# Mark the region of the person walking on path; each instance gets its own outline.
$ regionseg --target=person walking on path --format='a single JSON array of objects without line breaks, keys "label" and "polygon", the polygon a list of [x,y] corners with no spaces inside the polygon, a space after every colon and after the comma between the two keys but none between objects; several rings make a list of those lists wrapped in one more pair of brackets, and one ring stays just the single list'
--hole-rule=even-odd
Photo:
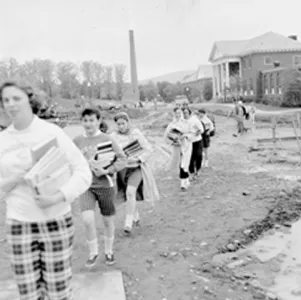
[{"label": "person walking on path", "polygon": [[193,112],[187,107],[188,108],[183,108],[183,111],[184,119],[188,121],[191,132],[192,151],[191,158],[189,166],[189,173],[191,174],[191,178],[192,180],[197,179],[195,178],[199,176],[200,169],[201,170],[203,158],[203,143],[202,136],[204,132],[204,126],[197,116],[191,113]]},{"label": "person walking on path", "polygon": [[141,131],[133,126],[129,117],[125,112],[122,112],[117,114],[114,118],[117,128],[111,135],[122,148],[123,148],[133,142],[137,142],[141,148],[141,152],[137,155],[131,156],[127,158],[127,163],[126,168],[117,173],[117,187],[120,195],[126,202],[126,215],[124,227],[124,232],[126,236],[131,236],[133,225],[138,226],[140,223],[140,216],[137,204],[137,201],[144,201],[153,204],[160,198],[155,178],[149,164],[149,160],[153,151],[152,147]]},{"label": "person walking on path", "polygon": [[[71,203],[88,189],[92,181],[92,177],[89,166],[84,157],[72,141],[61,128],[56,125],[41,119],[36,115],[40,105],[36,95],[29,85],[17,82],[5,82],[0,88],[0,104],[13,122],[7,129],[0,133],[0,199],[6,201],[6,237],[8,246],[9,258],[18,288],[20,300],[35,300],[47,298],[53,300],[69,300],[73,299],[71,284],[72,274],[71,263],[72,259],[74,235],[74,227],[71,208]],[[71,178],[52,195],[37,195],[36,191],[22,178],[33,167],[34,163],[31,154],[31,149],[52,138],[56,139],[59,148],[65,155],[71,169]]]},{"label": "person walking on path", "polygon": [[[179,173],[181,188],[182,191],[186,191],[190,186],[189,173],[189,167],[191,160],[192,151],[191,132],[191,127],[190,123],[184,120],[182,110],[181,108],[176,107],[174,110],[174,118],[172,122],[168,126],[164,134],[164,139],[172,148],[172,157],[170,165],[170,170],[173,174],[173,169],[179,170]],[[175,138],[173,132],[178,132]]]},{"label": "person walking on path", "polygon": [[203,144],[204,154],[204,167],[207,168],[209,167],[209,152],[211,136],[214,134],[215,129],[213,123],[209,117],[208,117],[206,112],[204,109],[200,109],[198,112],[199,113],[200,121],[203,123],[204,127],[204,131],[202,135]]},{"label": "person walking on path", "polygon": [[[114,202],[116,197],[116,191],[114,185],[113,177],[116,172],[120,171],[126,167],[126,157],[122,150],[116,142],[111,136],[100,131],[99,129],[102,119],[100,111],[96,108],[85,108],[81,114],[81,121],[85,131],[84,135],[79,136],[74,139],[74,142],[86,158],[90,165],[91,170],[93,174],[93,180],[89,190],[80,196],[79,200],[82,218],[85,226],[86,237],[89,250],[89,256],[85,266],[89,268],[94,266],[99,256],[98,241],[95,220],[95,208],[97,203],[101,213],[104,225],[104,244],[105,260],[106,264],[111,265],[115,263],[113,247],[115,236],[115,222],[114,218],[116,211]],[[97,148],[106,143],[109,145],[112,151],[115,155],[115,159],[105,168],[99,164],[96,157],[97,153]]]}]

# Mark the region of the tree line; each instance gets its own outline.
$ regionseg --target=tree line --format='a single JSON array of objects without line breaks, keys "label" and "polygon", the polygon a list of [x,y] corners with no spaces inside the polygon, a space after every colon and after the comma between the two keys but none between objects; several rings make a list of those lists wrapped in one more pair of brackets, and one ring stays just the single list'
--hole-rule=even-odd
[{"label": "tree line", "polygon": [[184,95],[187,97],[190,102],[199,102],[204,100],[207,101],[211,100],[213,92],[212,81],[205,81],[203,88],[198,88],[194,86],[185,84],[181,84],[180,82],[176,83],[172,83],[164,81],[165,82],[159,82],[155,83],[151,81],[146,84],[139,86],[140,94],[140,100],[144,101],[146,100],[152,100],[156,98],[159,98],[166,102],[170,102],[174,101],[177,96]]},{"label": "tree line", "polygon": [[11,79],[25,80],[30,83],[36,88],[46,93],[51,98],[58,96],[67,99],[75,99],[84,96],[99,99],[112,99],[121,100],[126,89],[125,76],[126,66],[122,64],[118,64],[105,66],[98,62],[90,60],[84,61],[79,65],[69,61],[55,62],[48,59],[34,59],[20,64],[15,58],[8,58],[0,61],[0,82]]}]

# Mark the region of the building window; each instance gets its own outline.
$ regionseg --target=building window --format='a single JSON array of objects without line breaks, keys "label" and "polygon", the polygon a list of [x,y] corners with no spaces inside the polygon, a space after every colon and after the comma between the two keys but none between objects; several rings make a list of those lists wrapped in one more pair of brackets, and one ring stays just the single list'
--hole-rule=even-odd
[{"label": "building window", "polygon": [[248,68],[250,68],[251,70],[252,66],[252,60],[250,56],[248,59]]},{"label": "building window", "polygon": [[266,73],[264,76],[264,93],[267,94],[269,93],[268,86],[268,78]]},{"label": "building window", "polygon": [[247,68],[246,64],[246,60],[244,59],[242,59],[242,68],[245,69]]},{"label": "building window", "polygon": [[272,65],[273,61],[272,62],[272,57],[270,56],[265,56],[264,59],[264,65]]},{"label": "building window", "polygon": [[270,86],[270,90],[271,94],[274,94],[275,93],[275,89],[274,74],[272,73],[269,74]]},{"label": "building window", "polygon": [[249,87],[248,88],[250,92],[250,95],[253,95],[253,79],[251,78],[249,78]]},{"label": "building window", "polygon": [[300,67],[301,65],[301,55],[297,55],[293,56],[293,67]]},{"label": "building window", "polygon": [[247,81],[245,78],[242,82],[242,87],[244,94],[247,90]]}]

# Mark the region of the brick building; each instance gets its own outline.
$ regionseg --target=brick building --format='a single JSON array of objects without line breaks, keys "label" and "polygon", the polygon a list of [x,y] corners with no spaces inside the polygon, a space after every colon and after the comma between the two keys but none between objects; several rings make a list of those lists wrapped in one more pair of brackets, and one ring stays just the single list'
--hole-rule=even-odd
[{"label": "brick building", "polygon": [[203,93],[204,89],[204,87],[208,82],[212,82],[212,77],[213,77],[211,65],[199,65],[196,71],[196,72],[186,76],[182,79],[181,84],[184,88],[186,87],[193,88],[197,89],[200,93],[200,100],[202,101],[204,97]]},{"label": "brick building", "polygon": [[214,97],[222,97],[226,89],[230,87],[232,77],[238,76],[240,79],[240,91],[242,95],[250,95],[258,97],[260,93],[269,94],[273,94],[277,93],[281,94],[281,89],[283,70],[289,68],[296,68],[301,66],[301,43],[297,40],[297,36],[291,36],[287,37],[273,32],[269,32],[249,40],[231,41],[221,41],[215,42],[212,48],[209,59],[212,65],[213,73],[213,93]]}]

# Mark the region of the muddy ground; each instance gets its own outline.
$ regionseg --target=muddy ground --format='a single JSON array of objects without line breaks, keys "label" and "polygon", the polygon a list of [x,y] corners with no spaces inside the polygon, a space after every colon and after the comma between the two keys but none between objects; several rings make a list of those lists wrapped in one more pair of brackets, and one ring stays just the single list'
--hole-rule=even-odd
[{"label": "muddy ground", "polygon": [[[141,226],[135,229],[133,238],[127,238],[122,235],[124,211],[120,206],[117,217],[117,235],[115,247],[117,264],[113,267],[107,268],[101,259],[92,272],[103,271],[113,268],[122,270],[128,300],[153,300],[232,299],[253,299],[255,290],[247,289],[236,280],[228,269],[214,264],[213,259],[218,253],[232,251],[245,246],[261,235],[266,230],[276,224],[289,225],[292,220],[297,218],[301,209],[298,199],[301,194],[297,188],[299,177],[297,166],[300,160],[297,143],[283,144],[275,157],[272,145],[257,147],[256,136],[271,137],[270,129],[264,128],[240,138],[235,138],[231,135],[235,130],[235,122],[222,117],[216,117],[218,132],[217,136],[213,138],[210,156],[210,168],[203,170],[200,177],[186,193],[180,192],[179,181],[171,176],[166,169],[168,162],[168,152],[162,140],[163,126],[169,116],[166,112],[156,112],[151,116],[136,121],[156,147],[151,161],[155,171],[162,199],[155,207],[141,206],[142,218]],[[87,272],[83,266],[87,257],[87,250],[84,240],[84,232],[76,202],[74,208],[77,231],[74,259],[74,272]],[[11,273],[5,253],[7,248],[3,239],[0,248],[1,253],[0,260],[0,280],[11,278]],[[1,203],[1,223],[0,238],[4,239],[4,204]],[[98,218],[98,228],[100,237],[102,236],[102,225]],[[103,241],[101,237],[99,246],[103,249]]]}]

